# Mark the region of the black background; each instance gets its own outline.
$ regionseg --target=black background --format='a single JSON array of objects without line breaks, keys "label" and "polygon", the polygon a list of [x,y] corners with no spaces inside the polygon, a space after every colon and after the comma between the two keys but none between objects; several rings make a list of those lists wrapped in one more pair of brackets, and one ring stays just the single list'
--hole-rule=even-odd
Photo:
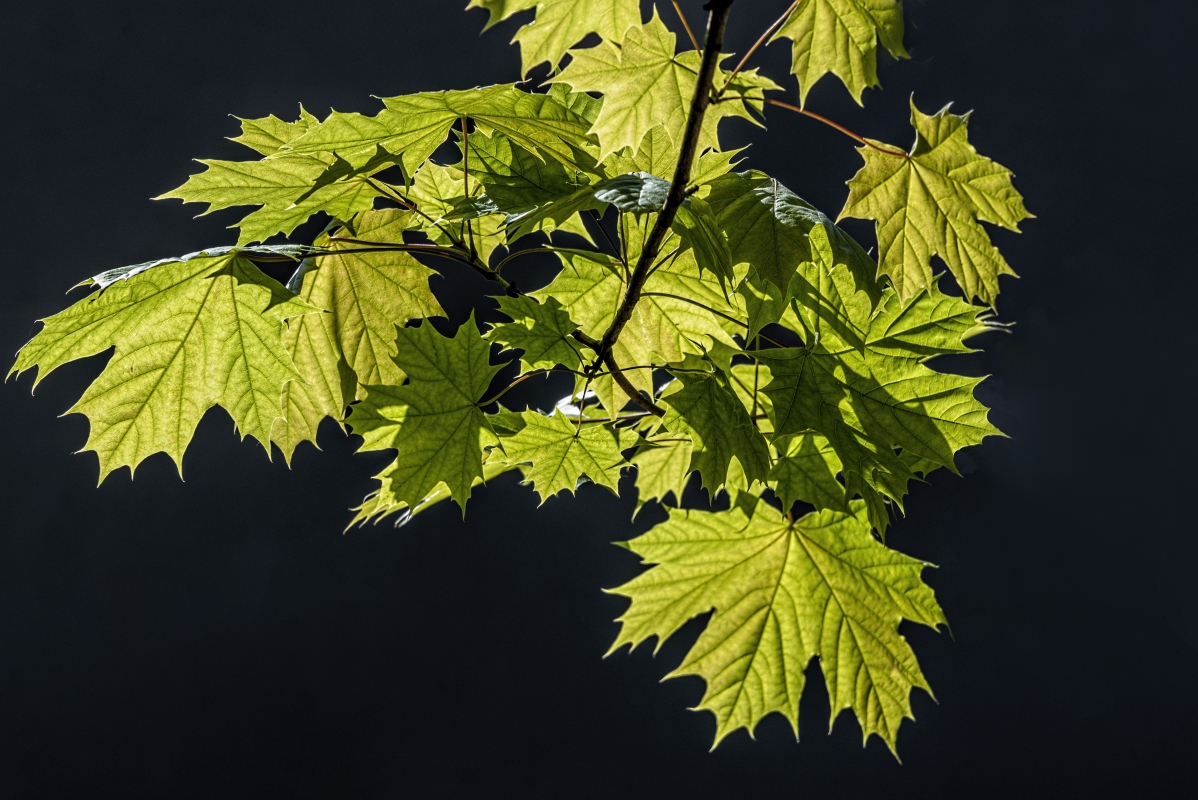
[{"label": "black background", "polygon": [[[544,505],[509,477],[474,495],[466,521],[447,503],[398,531],[386,525],[340,533],[384,456],[351,456],[355,442],[325,428],[320,453],[305,445],[290,470],[251,441],[238,443],[222,410],[207,415],[187,456],[183,484],[164,455],[97,487],[82,416],[59,418],[102,367],[103,356],[59,371],[30,397],[31,375],[0,389],[0,795],[8,797],[652,797],[699,796],[1076,797],[1131,791],[1157,797],[1193,796],[1198,643],[1198,548],[1192,510],[1192,248],[1194,3],[908,1],[908,62],[881,61],[882,84],[859,110],[831,76],[811,92],[810,106],[869,136],[907,145],[909,93],[925,111],[977,108],[969,134],[979,150],[1011,168],[1033,214],[1021,235],[990,229],[1022,280],[1004,279],[999,311],[1016,331],[987,340],[985,353],[941,366],[993,376],[978,392],[1011,440],[994,439],[960,457],[965,479],[942,474],[915,489],[889,543],[941,566],[926,574],[952,621],[952,635],[905,625],[940,704],[920,692],[899,739],[900,766],[876,737],[862,752],[857,723],[846,713],[827,736],[827,699],[817,665],[811,665],[798,745],[779,716],[766,719],[753,742],[742,730],[709,754],[713,718],[688,711],[703,691],[695,677],[659,683],[700,630],[694,622],[653,657],[648,647],[602,659],[626,601],[600,592],[638,574],[637,558],[612,546],[661,519],[592,486]],[[379,96],[514,80],[519,64],[512,21],[479,38],[485,14],[438,0],[329,3],[249,1],[77,3],[5,3],[0,14],[3,144],[0,349],[15,353],[78,280],[112,267],[234,242],[234,211],[192,220],[196,207],[147,201],[197,171],[190,157],[254,158],[232,142],[239,116],[376,109]],[[779,111],[751,149],[749,162],[834,213],[859,162],[851,141],[815,122]],[[787,3],[739,0],[732,9],[728,49],[741,52]],[[451,269],[434,285],[459,323],[482,282]],[[787,44],[770,47],[759,63],[790,88]],[[725,122],[732,140],[752,133]],[[699,0],[683,4],[699,25]],[[869,245],[870,229],[848,226]]]}]

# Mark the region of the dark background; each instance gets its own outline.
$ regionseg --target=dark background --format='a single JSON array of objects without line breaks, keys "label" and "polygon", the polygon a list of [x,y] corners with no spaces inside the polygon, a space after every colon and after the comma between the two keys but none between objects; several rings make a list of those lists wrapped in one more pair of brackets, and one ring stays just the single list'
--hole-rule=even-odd
[{"label": "dark background", "polygon": [[[648,529],[660,512],[629,522],[633,501],[590,487],[537,508],[534,495],[508,477],[474,495],[466,521],[447,503],[398,531],[386,525],[340,533],[385,457],[351,456],[355,442],[325,428],[320,453],[305,445],[290,471],[251,441],[238,443],[222,410],[208,414],[186,458],[186,484],[162,455],[97,487],[82,416],[57,419],[102,367],[102,356],[59,371],[30,397],[31,375],[0,387],[0,791],[4,797],[651,797],[700,796],[1081,797],[1128,791],[1155,797],[1195,796],[1198,630],[1197,544],[1192,510],[1192,241],[1193,3],[1025,2],[976,3],[908,0],[908,62],[881,61],[882,91],[869,91],[861,111],[831,76],[811,92],[810,106],[869,136],[907,145],[910,92],[924,110],[977,108],[970,136],[981,152],[1012,168],[1033,214],[1021,235],[990,229],[1022,280],[1004,279],[1000,316],[1018,323],[1012,336],[991,336],[984,354],[942,365],[993,377],[978,391],[1009,438],[962,455],[963,479],[944,474],[915,489],[889,543],[942,567],[926,574],[951,619],[952,635],[905,625],[940,704],[919,692],[899,740],[901,767],[876,738],[862,752],[858,724],[846,713],[826,736],[827,700],[817,665],[811,665],[798,745],[778,715],[764,721],[755,742],[740,731],[711,753],[712,716],[688,711],[703,691],[696,677],[659,684],[700,630],[692,623],[654,658],[648,648],[603,659],[626,601],[601,593],[640,571],[635,557],[608,544]],[[3,153],[0,348],[11,354],[35,332],[34,320],[65,307],[67,286],[112,267],[234,242],[235,210],[192,221],[198,207],[146,200],[183,182],[197,157],[254,158],[232,142],[238,116],[378,109],[376,96],[514,80],[519,63],[512,20],[479,39],[484,13],[439,0],[330,3],[249,1],[78,3],[44,0],[0,9]],[[779,110],[749,158],[826,211],[837,212],[859,161],[851,141],[816,123]],[[787,2],[739,0],[732,9],[728,49],[742,52]],[[458,323],[481,282],[451,269],[436,285]],[[790,89],[788,44],[776,44],[759,62]],[[848,227],[870,245],[869,227]],[[699,0],[686,2],[700,26]]]}]

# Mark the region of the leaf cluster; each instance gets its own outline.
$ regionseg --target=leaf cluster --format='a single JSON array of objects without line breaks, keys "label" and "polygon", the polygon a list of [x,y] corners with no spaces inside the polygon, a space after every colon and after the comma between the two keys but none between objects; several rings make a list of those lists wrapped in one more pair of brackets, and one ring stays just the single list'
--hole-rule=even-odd
[{"label": "leaf cluster", "polygon": [[[516,34],[525,73],[547,63],[551,75],[540,89],[515,83],[385,98],[378,113],[242,120],[238,142],[258,155],[243,161],[212,160],[164,198],[251,210],[237,222],[238,244],[111,270],[86,281],[94,291],[52,318],[19,353],[12,373],[35,369],[38,381],[66,362],[112,350],[106,368],[70,411],[87,415],[102,477],[164,451],[179,465],[200,418],[215,404],[227,410],[241,433],[290,458],[327,417],[362,438],[362,449],[394,452],[352,523],[409,519],[445,499],[464,509],[476,486],[516,470],[542,501],[590,482],[616,493],[628,474],[639,504],[669,503],[669,519],[626,545],[654,567],[615,591],[631,600],[614,647],[668,637],[691,617],[715,612],[676,674],[699,674],[708,684],[700,707],[715,713],[718,739],[778,711],[796,728],[806,664],[819,657],[835,716],[845,707],[892,748],[914,687],[931,691],[898,625],[904,619],[935,627],[946,621],[915,560],[886,546],[885,534],[914,480],[954,464],[955,453],[998,433],[973,391],[980,381],[936,370],[937,355],[969,353],[973,336],[1000,327],[992,317],[1001,274],[1014,274],[979,223],[1015,228],[1028,215],[1007,171],[968,144],[966,114],[911,112],[916,144],[908,151],[856,135],[863,160],[840,216],[876,220],[878,260],[827,216],[764,171],[738,169],[738,153],[720,147],[720,126],[732,118],[762,126],[767,110],[802,108],[812,84],[830,72],[857,98],[877,84],[876,42],[904,57],[899,0],[812,0],[793,4],[766,35],[792,39],[800,105],[771,99],[783,86],[720,53],[730,0],[712,2],[705,41],[688,48],[657,13],[643,21],[636,0],[472,0],[496,22],[532,11]],[[459,275],[450,261],[486,277],[501,320],[481,329],[473,315],[449,335],[430,277]],[[505,407],[504,396],[522,381],[552,372],[570,375],[573,391],[548,409]],[[548,284],[531,290],[519,276],[520,256],[550,253],[561,269]],[[307,244],[276,243],[317,214],[328,222]],[[717,510],[680,509],[693,475]],[[283,285],[258,268],[269,261],[294,263],[294,275]],[[944,261],[963,295],[942,290],[931,257]],[[447,140],[459,151],[450,164],[431,158]]]}]

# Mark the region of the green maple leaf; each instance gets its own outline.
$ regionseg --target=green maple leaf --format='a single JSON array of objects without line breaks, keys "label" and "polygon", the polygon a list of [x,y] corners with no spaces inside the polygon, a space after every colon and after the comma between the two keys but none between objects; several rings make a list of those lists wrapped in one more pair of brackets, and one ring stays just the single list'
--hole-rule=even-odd
[{"label": "green maple leaf", "polygon": [[[445,315],[427,283],[434,272],[405,252],[353,252],[362,246],[331,242],[325,234],[315,241],[335,253],[307,261],[292,283],[300,298],[330,313],[306,316],[290,321],[284,334],[284,343],[304,381],[287,384],[283,397],[285,413],[276,423],[271,437],[289,460],[299,442],[314,441],[319,422],[327,415],[340,423],[349,404],[365,396],[364,384],[402,384],[405,375],[395,361],[397,328],[412,319]],[[359,238],[382,243],[400,243],[413,213],[391,209],[366,212],[354,219],[354,231]]]},{"label": "green maple leaf", "polygon": [[676,36],[667,29],[655,11],[649,23],[632,27],[625,32],[622,47],[606,40],[596,47],[570,51],[572,60],[563,72],[549,81],[567,83],[575,92],[601,92],[604,96],[603,105],[591,131],[599,137],[601,159],[625,147],[638,148],[646,134],[657,125],[662,125],[667,132],[682,131],[685,126],[687,110],[695,84],[697,63],[686,65],[675,57]]},{"label": "green maple leaf", "polygon": [[12,374],[36,367],[39,381],[62,364],[114,349],[105,369],[68,413],[86,414],[92,428],[85,448],[99,455],[101,482],[111,471],[127,465],[132,472],[147,457],[159,451],[168,453],[181,471],[183,454],[203,414],[216,404],[229,412],[242,436],[252,436],[268,448],[271,427],[282,414],[281,397],[286,383],[301,379],[282,341],[283,320],[321,311],[293,295],[230,247],[217,255],[202,253],[106,273],[89,282],[103,287],[59,314],[42,320],[44,327],[19,353]]},{"label": "green maple leaf", "polygon": [[667,432],[646,438],[651,446],[642,447],[632,458],[631,462],[637,469],[636,486],[638,490],[637,505],[638,510],[653,499],[663,503],[666,495],[673,494],[675,506],[680,503],[691,472],[692,453],[693,447],[689,438]]},{"label": "green maple leaf", "polygon": [[471,136],[468,141],[469,171],[480,183],[486,195],[496,206],[498,210],[508,213],[519,213],[574,193],[583,183],[582,176],[569,170],[558,161],[541,159],[503,134],[496,132],[491,137],[479,133]]},{"label": "green maple leaf", "polygon": [[[239,244],[265,240],[276,233],[288,235],[313,214],[323,211],[336,218],[347,219],[359,212],[370,209],[379,193],[364,175],[326,185],[315,191],[308,192],[333,163],[333,157],[285,156],[247,162],[198,160],[208,168],[204,172],[192,175],[185,184],[154,199],[180,199],[186,202],[204,202],[209,204],[203,214],[237,205],[261,205],[260,209],[248,215],[235,225],[241,229]],[[296,201],[307,193],[301,202]]]},{"label": "green maple leaf", "polygon": [[494,375],[502,368],[489,363],[490,344],[480,335],[472,315],[452,339],[442,336],[428,323],[398,329],[396,363],[410,381],[405,386],[368,385],[365,399],[353,407],[348,424],[364,441],[361,450],[397,449],[398,455],[390,470],[391,491],[396,499],[415,509],[442,481],[463,511],[475,479],[483,477],[483,447],[498,441],[479,405]]},{"label": "green maple leaf", "polygon": [[677,210],[672,230],[677,233],[685,246],[693,249],[694,256],[701,271],[706,270],[716,275],[722,285],[735,282],[735,276],[726,234],[721,229],[711,206],[700,197],[692,197],[685,200]]},{"label": "green maple leaf", "polygon": [[872,259],[853,239],[837,227],[829,218],[775,180],[758,171],[723,175],[712,182],[706,200],[715,213],[719,228],[725,232],[733,264],[750,264],[759,281],[771,283],[785,293],[800,264],[812,261],[809,234],[815,226],[825,229],[832,244],[835,262],[845,266],[857,285],[875,299],[880,295],[874,277],[876,269]]},{"label": "green maple leaf", "polygon": [[727,482],[729,463],[735,457],[750,483],[754,480],[765,481],[770,467],[770,457],[766,442],[740,401],[719,376],[688,373],[678,381],[683,387],[662,397],[662,403],[666,409],[664,424],[669,431],[688,435],[693,442],[690,469],[699,472],[704,486],[712,496]]},{"label": "green maple leaf", "polygon": [[779,455],[769,472],[768,481],[785,508],[789,509],[797,502],[806,502],[819,509],[847,511],[848,505],[845,487],[835,478],[841,470],[841,462],[830,442],[824,437],[817,434],[802,434],[783,438],[774,443]]},{"label": "green maple leaf", "polygon": [[793,39],[792,72],[799,82],[801,103],[805,104],[806,97],[811,88],[821,77],[830,72],[838,76],[858,103],[865,88],[879,86],[876,68],[876,42],[879,38],[890,53],[897,58],[909,57],[902,43],[904,30],[901,0],[803,0],[773,37]]},{"label": "green maple leaf", "polygon": [[[402,474],[402,469],[395,461],[374,478],[379,482],[379,487],[366,496],[362,504],[352,510],[356,512],[354,517],[346,527],[347,530],[355,525],[376,524],[383,519],[395,515],[399,515],[394,524],[398,528],[408,523],[414,516],[443,501],[452,498],[448,484],[440,482],[413,507],[395,495],[395,480]],[[472,488],[516,468],[501,462],[489,460],[483,464],[482,475],[471,482]]]},{"label": "green maple leaf", "polygon": [[[869,501],[872,522],[884,532],[887,522],[881,494],[900,504],[912,472],[892,449],[898,446],[918,457],[955,470],[954,452],[1000,432],[987,421],[987,410],[973,396],[973,388],[983,380],[935,372],[924,364],[925,355],[893,347],[896,314],[888,301],[871,313],[863,292],[852,294],[846,268],[833,264],[832,249],[823,228],[812,232],[812,251],[816,261],[806,265],[807,283],[815,288],[822,306],[810,302],[800,310],[800,327],[805,328],[807,347],[773,349],[752,354],[770,368],[771,380],[762,390],[771,400],[770,414],[775,437],[816,431],[827,438],[843,466],[847,489]],[[932,348],[944,348],[942,329],[926,326],[922,334]],[[899,326],[910,344],[920,340],[919,326]]]},{"label": "green maple leaf", "polygon": [[616,493],[621,470],[629,465],[620,452],[635,445],[638,438],[636,433],[626,428],[616,429],[604,424],[591,423],[578,425],[559,411],[549,417],[529,410],[521,415],[525,426],[514,435],[502,439],[503,456],[502,462],[511,465],[525,465],[523,471],[527,481],[531,483],[543,502],[565,489],[573,493],[582,475]]},{"label": "green maple leaf", "polygon": [[231,141],[237,142],[246,146],[265,156],[269,156],[279,152],[282,148],[302,135],[313,125],[318,124],[319,120],[300,105],[300,118],[294,122],[288,122],[271,115],[265,118],[253,119],[238,118],[243,132],[237,137],[232,137]]},{"label": "green maple leaf", "polygon": [[969,115],[951,115],[947,106],[934,115],[924,115],[912,103],[912,124],[916,131],[916,142],[907,156],[895,155],[895,149],[877,141],[858,150],[866,164],[849,182],[850,194],[840,216],[875,220],[879,250],[879,272],[886,274],[903,302],[932,283],[931,256],[940,255],[967,296],[992,306],[999,292],[998,277],[1004,274],[1015,275],[978,221],[990,222],[1017,232],[1020,220],[1031,217],[1011,182],[1012,172],[978,153],[968,141],[967,125]]},{"label": "green maple leaf", "polygon": [[541,0],[471,0],[465,9],[478,8],[483,8],[489,11],[488,21],[484,27],[484,31],[517,13],[522,11],[534,9]]},{"label": "green maple leaf", "polygon": [[496,297],[500,311],[511,318],[512,322],[494,324],[485,338],[504,346],[505,350],[516,348],[525,352],[521,360],[521,372],[538,369],[548,369],[560,364],[572,370],[580,370],[583,346],[572,339],[571,334],[579,328],[566,309],[553,297],[546,297],[542,304],[529,297]]},{"label": "green maple leaf", "polygon": [[831,702],[831,722],[847,707],[854,711],[866,738],[877,733],[893,751],[901,721],[912,716],[909,694],[915,686],[931,692],[914,654],[897,627],[903,618],[935,628],[947,622],[931,590],[919,577],[926,564],[885,547],[872,536],[859,502],[847,513],[822,510],[791,523],[764,501],[718,513],[669,510],[670,519],[627,544],[653,568],[613,591],[632,600],[612,650],[657,636],[660,644],[688,620],[714,609],[714,614],[681,665],[668,676],[697,675],[708,683],[698,708],[711,711],[717,719],[716,743],[741,726],[752,732],[762,718],[775,711],[785,716],[798,736],[798,713],[807,664],[818,656]]},{"label": "green maple leaf", "polygon": [[1006,326],[995,321],[989,313],[957,297],[943,294],[938,287],[940,276],[935,276],[928,287],[920,290],[904,304],[893,291],[885,293],[869,325],[865,341],[873,351],[897,357],[916,357],[927,358],[942,354],[976,352],[966,341],[979,334],[991,331],[1006,331]]},{"label": "green maple leaf", "polygon": [[393,153],[403,153],[403,167],[412,175],[445,139],[451,127],[464,118],[471,118],[487,133],[498,131],[540,156],[553,158],[579,169],[594,168],[595,160],[588,152],[593,143],[587,133],[590,123],[577,111],[559,102],[555,96],[522,92],[511,83],[465,90],[421,93],[382,99],[386,109],[372,117],[351,113],[334,112],[325,120],[288,145],[285,153],[310,155],[336,153],[356,167],[366,163],[380,146]]},{"label": "green maple leaf", "polygon": [[[630,173],[641,172],[657,176],[674,175],[679,154],[678,145],[660,124],[646,132],[635,154],[628,147],[606,157],[601,165],[605,176],[611,178]],[[734,165],[733,159],[743,152],[742,148],[729,151],[708,150],[700,154],[693,165],[690,180],[691,185],[702,186],[731,170]]]},{"label": "green maple leaf", "polygon": [[619,45],[627,29],[640,23],[639,0],[542,0],[537,4],[536,19],[518,30],[512,41],[520,43],[522,60],[522,74],[526,75],[537,65],[546,61],[556,70],[568,49],[591,33],[597,33],[606,41]]}]

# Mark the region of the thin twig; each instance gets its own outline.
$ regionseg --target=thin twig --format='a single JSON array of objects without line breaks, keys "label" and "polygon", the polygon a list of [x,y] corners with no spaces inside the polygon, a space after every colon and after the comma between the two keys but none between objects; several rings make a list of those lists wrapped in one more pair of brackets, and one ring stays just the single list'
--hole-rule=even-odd
[{"label": "thin twig", "polygon": [[911,158],[906,152],[892,150],[880,147],[865,138],[843,126],[821,115],[786,102],[765,98],[765,103],[787,109],[808,117],[815,119],[837,130],[864,145],[880,152],[893,156],[905,158]]},{"label": "thin twig", "polygon": [[509,254],[499,261],[494,270],[497,274],[506,263],[520,256],[530,254],[553,252],[562,252],[568,249],[548,245],[539,246],[516,251]]},{"label": "thin twig", "polygon": [[[692,304],[747,329],[751,326],[747,323],[710,307],[705,304],[683,296],[662,292],[644,291],[641,296],[660,296],[675,299]],[[758,337],[765,340],[778,347],[784,347],[786,346],[762,333],[757,333]]]},{"label": "thin twig", "polygon": [[754,53],[765,43],[767,39],[776,29],[782,25],[794,10],[798,7],[802,0],[794,0],[790,7],[764,32],[752,46],[730,74],[716,94],[717,99],[721,96]]},{"label": "thin twig", "polygon": [[672,225],[678,208],[686,197],[686,191],[697,150],[704,116],[709,104],[713,78],[723,43],[723,36],[732,0],[709,0],[706,6],[710,14],[702,60],[689,111],[686,128],[680,140],[680,154],[669,193],[645,242],[622,299],[610,325],[599,342],[596,350],[599,359],[612,370],[615,379],[632,399],[648,410],[662,412],[651,402],[646,405],[635,390],[620,381],[628,382],[614,365],[614,360],[609,361],[611,349],[629,320],[640,297],[649,272]]},{"label": "thin twig", "polygon": [[622,254],[621,250],[615,243],[607,232],[602,223],[602,217],[593,208],[588,211],[599,228],[603,236],[611,247],[615,256],[624,264],[625,270],[627,270],[627,264]]},{"label": "thin twig", "polygon": [[[467,120],[464,115],[461,119],[461,126],[463,141],[463,195],[467,198],[471,196],[469,185],[469,146],[467,124]],[[472,257],[477,258],[478,254],[473,235],[473,229],[471,220],[467,219],[463,221],[465,227]]]},{"label": "thin twig", "polygon": [[[631,383],[620,367],[609,349],[605,354],[599,355],[588,371],[591,375],[598,371],[598,364],[601,363],[607,367],[612,378],[628,397],[647,411],[657,416],[664,416],[664,410],[658,406],[650,399],[645,398]],[[601,342],[586,334],[578,329],[571,334],[573,338],[600,354]]]},{"label": "thin twig", "polygon": [[695,50],[700,51],[701,49],[697,39],[688,23],[687,19],[680,6],[677,0],[671,0],[674,8]]}]

